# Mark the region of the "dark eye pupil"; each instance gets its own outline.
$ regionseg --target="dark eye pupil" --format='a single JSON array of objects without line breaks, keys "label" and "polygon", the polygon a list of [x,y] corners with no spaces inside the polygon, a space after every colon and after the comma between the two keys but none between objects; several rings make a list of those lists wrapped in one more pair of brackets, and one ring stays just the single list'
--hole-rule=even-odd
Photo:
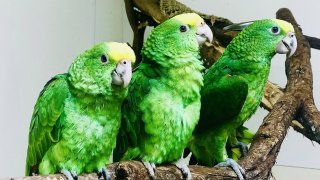
[{"label": "dark eye pupil", "polygon": [[278,33],[279,29],[279,28],[275,26],[276,27],[272,27],[272,32],[274,33]]},{"label": "dark eye pupil", "polygon": [[107,57],[104,55],[102,55],[101,58],[101,62],[105,63],[106,62],[108,61]]},{"label": "dark eye pupil", "polygon": [[187,27],[185,25],[181,25],[183,26],[180,26],[179,30],[180,28],[180,32],[186,32],[187,31]]}]

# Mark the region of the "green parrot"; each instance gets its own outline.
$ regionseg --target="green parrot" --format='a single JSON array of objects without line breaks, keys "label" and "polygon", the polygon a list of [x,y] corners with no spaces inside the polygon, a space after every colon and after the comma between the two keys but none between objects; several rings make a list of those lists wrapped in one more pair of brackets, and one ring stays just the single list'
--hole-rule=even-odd
[{"label": "green parrot", "polygon": [[47,83],[41,92],[35,106],[30,125],[29,134],[29,139],[26,163],[26,175],[32,175],[33,173],[45,175],[60,172],[66,175],[68,179],[76,179],[79,174],[84,173],[96,172],[105,179],[110,179],[109,173],[105,167],[114,148],[116,143],[116,138],[121,122],[121,105],[127,94],[127,88],[132,76],[132,71],[131,64],[135,62],[135,55],[133,51],[127,44],[114,42],[107,42],[99,44],[79,55],[74,61],[70,67],[68,73],[56,75]]},{"label": "green parrot", "polygon": [[[254,114],[258,107],[263,94],[263,89],[267,80],[270,68],[271,59],[277,53],[291,55],[295,52],[297,45],[297,41],[295,36],[293,27],[290,23],[276,19],[271,20],[259,20],[252,23],[247,27],[229,44],[220,58],[207,72],[204,76],[204,86],[201,91],[201,106],[200,119],[189,144],[189,148],[199,163],[208,166],[213,166],[219,163],[217,166],[231,166],[235,171],[241,180],[245,174],[242,168],[233,160],[228,158],[226,148],[228,137],[232,137],[232,133]],[[235,27],[241,25],[233,25]]]},{"label": "green parrot", "polygon": [[191,179],[191,174],[186,164],[181,158],[182,153],[188,142],[199,119],[200,111],[200,90],[203,84],[202,72],[204,68],[199,58],[199,46],[207,40],[212,41],[213,36],[212,32],[208,26],[200,16],[194,13],[188,13],[175,16],[154,28],[145,43],[142,50],[142,61],[138,68],[134,71],[132,80],[129,86],[128,96],[125,100],[122,107],[122,124],[118,136],[116,149],[114,151],[114,161],[135,159],[141,160],[147,169],[151,177],[154,178],[155,170],[155,164],[172,163],[176,165],[187,179]]}]

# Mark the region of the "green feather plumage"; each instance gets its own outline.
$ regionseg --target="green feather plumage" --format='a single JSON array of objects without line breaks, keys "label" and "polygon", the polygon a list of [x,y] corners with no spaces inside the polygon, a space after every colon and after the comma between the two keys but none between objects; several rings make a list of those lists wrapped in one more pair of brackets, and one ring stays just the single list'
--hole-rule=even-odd
[{"label": "green feather plumage", "polygon": [[142,50],[142,62],[134,73],[129,88],[128,96],[124,102],[122,109],[123,119],[117,142],[117,146],[114,152],[114,161],[136,159],[158,164],[175,161],[179,159],[190,138],[199,118],[200,104],[200,90],[203,78],[201,72],[203,69],[202,63],[199,59],[199,46],[195,36],[196,28],[191,26],[189,31],[184,33],[179,32],[179,27],[184,24],[172,18],[156,27],[151,33],[150,37],[146,41]]},{"label": "green feather plumage", "polygon": [[[229,137],[240,126],[257,110],[262,97],[263,89],[268,77],[270,66],[270,61],[275,54],[275,50],[278,44],[286,35],[283,29],[274,20],[261,20],[255,22],[244,30],[228,45],[223,54],[219,59],[208,71],[204,76],[204,87],[201,91],[201,101],[202,105],[200,119],[189,145],[191,151],[200,164],[211,166],[223,161],[228,157],[226,150],[226,144]],[[272,34],[270,30],[273,26],[279,26],[281,31],[278,35]]]},{"label": "green feather plumage", "polygon": [[101,43],[86,51],[76,58],[70,68],[68,73],[55,76],[47,83],[41,92],[35,106],[30,125],[29,136],[29,140],[26,164],[26,175],[31,175],[32,173],[47,174],[53,174],[64,169],[76,174],[96,171],[103,167],[108,163],[111,152],[115,146],[117,133],[120,125],[121,110],[120,110],[122,102],[125,97],[128,89],[112,84],[111,72],[114,70],[118,62],[109,55],[109,63],[103,64],[100,59],[103,54],[107,56],[111,52],[109,43]]}]

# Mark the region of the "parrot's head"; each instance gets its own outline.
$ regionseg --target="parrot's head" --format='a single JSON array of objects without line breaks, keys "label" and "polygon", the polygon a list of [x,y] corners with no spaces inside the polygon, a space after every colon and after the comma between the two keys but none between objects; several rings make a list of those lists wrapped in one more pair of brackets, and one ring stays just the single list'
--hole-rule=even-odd
[{"label": "parrot's head", "polygon": [[79,55],[70,67],[69,72],[70,76],[70,80],[74,87],[88,93],[93,94],[99,94],[103,95],[108,94],[112,91],[113,88],[126,88],[131,80],[132,74],[132,63],[134,63],[136,59],[134,52],[128,45],[124,43],[110,42],[105,42],[96,45],[92,48]]},{"label": "parrot's head", "polygon": [[142,53],[150,57],[147,58],[153,58],[154,54],[160,52],[162,55],[170,57],[177,56],[185,56],[190,52],[194,53],[199,51],[199,45],[201,45],[206,41],[212,41],[213,37],[212,31],[204,21],[198,14],[192,13],[188,13],[175,16],[165,21],[152,30],[150,35],[146,41],[143,48]]},{"label": "parrot's head", "polygon": [[[276,19],[267,19],[263,20],[260,20],[232,25],[226,29],[234,30],[232,29],[244,29],[239,34],[234,40],[233,44],[237,44],[237,48],[250,52],[255,53],[255,52],[264,54],[262,55],[272,56],[276,53],[283,54],[287,54],[289,57],[293,55],[297,47],[297,40],[295,35],[293,26],[288,22],[282,20]],[[238,41],[243,43],[235,43]]]}]

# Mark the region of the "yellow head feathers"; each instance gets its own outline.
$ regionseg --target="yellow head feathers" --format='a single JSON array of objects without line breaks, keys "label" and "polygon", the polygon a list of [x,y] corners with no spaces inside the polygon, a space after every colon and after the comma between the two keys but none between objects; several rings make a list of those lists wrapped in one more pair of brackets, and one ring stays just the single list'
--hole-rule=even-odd
[{"label": "yellow head feathers", "polygon": [[202,23],[204,23],[204,21],[198,14],[194,13],[184,13],[186,14],[181,14],[174,17],[172,18],[175,19],[183,23],[183,24],[187,24],[193,26],[197,26],[201,24]]},{"label": "yellow head feathers", "polygon": [[294,32],[294,28],[293,28],[292,24],[286,21],[278,19],[273,19],[274,22],[277,23],[280,27],[281,28],[283,29],[285,33],[292,32]]},{"label": "yellow head feathers", "polygon": [[119,61],[124,59],[129,60],[133,63],[136,61],[136,57],[134,52],[131,47],[130,47],[125,43],[112,42],[108,42],[107,44],[108,50],[108,56],[112,59],[118,62]]}]

